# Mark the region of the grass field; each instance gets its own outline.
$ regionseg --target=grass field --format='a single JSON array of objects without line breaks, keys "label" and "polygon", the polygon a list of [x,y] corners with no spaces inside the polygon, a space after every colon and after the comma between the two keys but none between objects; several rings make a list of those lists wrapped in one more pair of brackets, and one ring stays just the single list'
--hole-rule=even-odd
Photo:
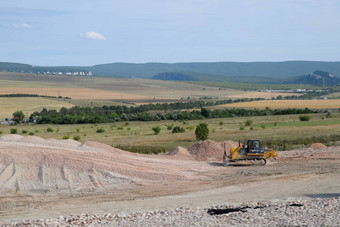
[{"label": "grass field", "polygon": [[263,109],[267,107],[273,109],[294,108],[298,108],[302,109],[307,107],[311,109],[335,109],[340,108],[340,99],[334,99],[330,100],[265,100],[250,102],[246,102],[227,104],[218,106],[218,107],[237,108],[254,108]]},{"label": "grass field", "polygon": [[[186,122],[164,121],[158,122],[118,122],[114,124],[103,124],[63,125],[35,125],[31,124],[27,125],[5,126],[0,126],[0,131],[4,134],[10,133],[10,128],[17,128],[20,135],[26,135],[30,132],[38,136],[45,138],[50,138],[61,139],[67,135],[71,140],[76,136],[80,136],[80,141],[92,140],[108,144],[114,146],[119,145],[139,145],[162,146],[169,150],[177,146],[181,146],[188,147],[197,142],[195,138],[195,126],[203,121],[188,121]],[[311,114],[312,119],[308,122],[300,122],[298,115],[267,116],[246,118],[235,118],[213,119],[206,120],[209,126],[210,132],[209,139],[217,141],[229,140],[244,141],[250,138],[258,138],[269,144],[278,141],[285,140],[289,141],[298,138],[303,145],[305,139],[314,137],[319,138],[334,135],[340,135],[340,113],[333,113],[330,118],[326,118],[326,114]],[[166,128],[170,125],[185,127],[185,133],[179,133],[175,134]],[[252,129],[246,126],[244,130],[240,130],[240,125],[244,125],[244,122],[248,119],[253,120]],[[158,126],[162,129],[159,135],[153,135],[152,127]],[[104,129],[103,133],[97,133],[97,129]],[[49,127],[53,129],[53,132],[46,131]],[[22,133],[24,129],[26,133]]]},{"label": "grass field", "polygon": [[11,98],[7,97],[3,98],[1,96],[0,101],[0,120],[3,120],[5,118],[10,118],[14,112],[19,110],[23,111],[25,115],[27,114],[28,116],[32,113],[36,111],[40,111],[44,108],[51,109],[55,109],[59,110],[61,107],[65,107],[69,108],[73,106],[72,104],[55,99],[51,99],[38,97],[15,97]]}]

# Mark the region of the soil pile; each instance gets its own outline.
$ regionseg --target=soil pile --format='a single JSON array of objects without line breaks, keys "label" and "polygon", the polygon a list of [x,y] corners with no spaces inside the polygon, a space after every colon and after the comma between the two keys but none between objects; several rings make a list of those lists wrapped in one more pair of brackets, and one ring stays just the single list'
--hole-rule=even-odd
[{"label": "soil pile", "polygon": [[317,149],[323,149],[328,147],[326,146],[321,143],[314,143],[310,145],[310,148]]},{"label": "soil pile", "polygon": [[[47,140],[34,136],[5,135],[0,138],[0,194],[12,193],[43,194],[65,193],[69,194],[104,191],[123,189],[137,184],[141,185],[145,185],[156,182],[161,183],[168,183],[177,180],[183,180],[194,175],[188,171],[199,167],[203,165],[188,165],[186,162],[179,166],[177,161],[172,159],[165,155],[161,156],[151,156],[131,153],[114,148],[104,144],[89,141],[82,144],[77,141],[71,140],[55,140],[51,139]],[[178,148],[177,155],[189,155],[184,148]]]},{"label": "soil pile", "polygon": [[[199,142],[188,148],[189,153],[198,157],[198,158],[205,159],[221,159],[223,158],[224,148],[224,143],[222,142],[217,142],[210,140],[204,140],[206,141]],[[230,151],[231,147],[236,147],[238,146],[238,142],[237,142],[229,140],[227,141],[226,142],[225,140],[227,153]]]},{"label": "soil pile", "polygon": [[177,146],[177,147],[173,149],[173,150],[168,153],[168,155],[184,156],[191,156],[191,155],[188,150],[180,146]]}]

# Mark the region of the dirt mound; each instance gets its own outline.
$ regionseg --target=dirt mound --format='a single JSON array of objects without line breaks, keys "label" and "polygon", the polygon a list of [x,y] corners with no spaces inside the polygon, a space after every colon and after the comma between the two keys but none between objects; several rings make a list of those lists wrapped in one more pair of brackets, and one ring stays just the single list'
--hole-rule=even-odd
[{"label": "dirt mound", "polygon": [[177,147],[173,149],[173,150],[168,153],[168,155],[184,156],[191,156],[191,155],[188,150],[180,146],[177,146]]},{"label": "dirt mound", "polygon": [[312,144],[308,147],[315,149],[323,149],[328,147],[326,146],[321,143],[314,143]]},{"label": "dirt mound", "polygon": [[[217,142],[210,140],[204,140],[206,141],[199,142],[188,148],[189,153],[203,159],[221,159],[223,158],[224,148],[224,143],[222,142]],[[229,141],[225,141],[226,145],[226,148],[227,152],[230,150],[231,146],[236,147],[238,146],[238,143],[234,141],[228,140]]]},{"label": "dirt mound", "polygon": [[23,137],[24,136],[13,134],[6,134],[8,135],[3,135],[1,138],[1,140],[10,141],[18,141],[22,139]]},{"label": "dirt mound", "polygon": [[[77,141],[71,140],[47,140],[37,137],[24,137],[16,135],[4,135],[0,141],[0,194],[14,193],[37,194],[56,194],[65,193],[67,194],[101,192],[120,190],[136,185],[155,184],[155,182],[167,184],[176,181],[196,177],[194,173],[193,168],[202,169],[202,164],[194,164],[188,165],[185,160],[175,160],[166,155],[160,156],[155,156],[136,154],[120,150],[101,143],[89,141],[82,144]],[[184,148],[180,148],[178,154],[185,154]]]}]

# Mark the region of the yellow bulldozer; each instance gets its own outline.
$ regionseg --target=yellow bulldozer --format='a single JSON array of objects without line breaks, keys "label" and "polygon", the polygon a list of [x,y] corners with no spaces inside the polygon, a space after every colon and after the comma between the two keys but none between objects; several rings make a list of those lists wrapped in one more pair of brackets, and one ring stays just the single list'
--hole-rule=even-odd
[{"label": "yellow bulldozer", "polygon": [[274,158],[275,160],[278,155],[275,151],[276,150],[265,151],[262,147],[261,149],[261,144],[260,140],[250,139],[252,140],[247,140],[247,141],[246,145],[241,145],[240,141],[239,140],[239,145],[237,148],[231,147],[229,156],[228,154],[227,156],[226,146],[225,142],[224,144],[223,166],[227,166],[231,163],[247,161],[250,161],[251,164],[256,164],[265,165],[267,161],[266,160],[270,158]]}]

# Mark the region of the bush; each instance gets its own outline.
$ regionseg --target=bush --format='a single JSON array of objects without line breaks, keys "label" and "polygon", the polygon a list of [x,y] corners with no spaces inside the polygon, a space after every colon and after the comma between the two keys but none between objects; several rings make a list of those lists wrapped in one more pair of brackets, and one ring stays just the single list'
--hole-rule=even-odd
[{"label": "bush", "polygon": [[81,136],[77,135],[76,136],[75,135],[73,139],[77,141],[81,140],[80,139],[80,137]]},{"label": "bush", "polygon": [[29,132],[26,130],[22,130],[22,134],[25,134]]},{"label": "bush", "polygon": [[172,131],[172,133],[184,133],[185,131],[185,129],[179,126],[175,126]]},{"label": "bush", "polygon": [[218,123],[221,125],[221,127],[224,123],[222,121]]},{"label": "bush", "polygon": [[34,135],[34,132],[29,132],[29,135]]},{"label": "bush", "polygon": [[0,135],[1,134],[4,132],[0,131]]},{"label": "bush", "polygon": [[208,124],[206,123],[199,123],[201,124],[197,125],[195,132],[196,138],[198,140],[204,140],[208,139],[209,133]]},{"label": "bush", "polygon": [[253,130],[255,128],[251,127],[250,126],[250,130]]},{"label": "bush", "polygon": [[81,130],[78,128],[75,130],[78,132]]},{"label": "bush", "polygon": [[99,133],[104,133],[106,131],[104,129],[100,128],[101,129],[97,129],[96,132]]},{"label": "bush", "polygon": [[53,132],[54,130],[53,129],[49,127],[48,129],[47,127],[47,132]]},{"label": "bush", "polygon": [[240,130],[244,130],[245,128],[245,126],[241,125],[240,128]]},{"label": "bush", "polygon": [[248,126],[252,125],[253,121],[251,119],[247,119],[244,124],[246,125],[244,126]]},{"label": "bush", "polygon": [[277,126],[278,124],[278,122],[274,122],[274,126]]},{"label": "bush", "polygon": [[308,121],[312,118],[310,116],[306,115],[300,115],[299,117],[300,121]]},{"label": "bush", "polygon": [[261,128],[264,129],[267,127],[265,125],[261,125]]},{"label": "bush", "polygon": [[158,135],[160,133],[161,129],[159,126],[155,126],[157,127],[152,127],[152,131],[153,130],[155,135]]},{"label": "bush", "polygon": [[168,151],[163,147],[159,146],[155,146],[139,145],[117,145],[116,148],[131,152],[135,153],[150,154],[154,154],[165,153]]},{"label": "bush", "polygon": [[173,125],[168,125],[167,128],[168,130],[172,130],[173,129]]},{"label": "bush", "polygon": [[17,134],[18,131],[16,130],[18,129],[12,128],[10,130],[11,135],[12,134]]},{"label": "bush", "polygon": [[64,140],[69,139],[69,136],[64,136],[62,139]]}]

